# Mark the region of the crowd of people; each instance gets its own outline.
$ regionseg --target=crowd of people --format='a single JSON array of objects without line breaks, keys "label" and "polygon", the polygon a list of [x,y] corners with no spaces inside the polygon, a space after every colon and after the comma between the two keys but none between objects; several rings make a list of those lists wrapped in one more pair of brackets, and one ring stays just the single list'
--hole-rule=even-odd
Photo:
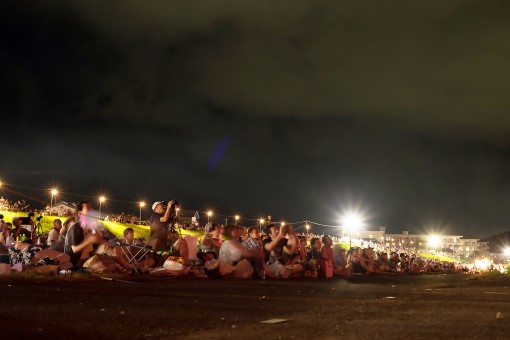
[{"label": "crowd of people", "polygon": [[33,233],[24,228],[23,224],[35,225],[33,212],[24,220],[16,216],[12,222],[6,222],[0,214],[0,254],[10,254],[11,265],[23,270],[29,270],[42,266],[53,266],[59,270],[84,267],[93,270],[110,270],[120,272],[175,273],[176,269],[169,264],[180,263],[179,272],[193,273],[200,277],[261,278],[283,279],[297,277],[339,277],[346,278],[354,275],[406,273],[410,274],[433,273],[475,273],[481,270],[474,265],[424,258],[408,250],[390,251],[382,245],[371,243],[344,249],[335,237],[301,234],[295,231],[292,225],[281,225],[269,224],[262,230],[257,226],[247,228],[235,225],[222,225],[211,223],[205,224],[203,236],[198,239],[182,236],[179,229],[175,227],[178,220],[178,201],[157,201],[152,206],[153,213],[148,221],[150,228],[150,236],[148,240],[135,236],[134,228],[126,228],[122,237],[115,237],[96,217],[89,202],[83,201],[77,205],[75,215],[64,220],[58,218],[54,219],[53,226],[45,240],[36,240]]}]

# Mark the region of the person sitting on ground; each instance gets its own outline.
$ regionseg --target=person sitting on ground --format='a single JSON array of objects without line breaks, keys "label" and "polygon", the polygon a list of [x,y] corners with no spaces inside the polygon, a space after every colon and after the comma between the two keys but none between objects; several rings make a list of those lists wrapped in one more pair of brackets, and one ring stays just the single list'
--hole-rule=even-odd
[{"label": "person sitting on ground", "polygon": [[245,259],[250,258],[263,258],[263,253],[261,249],[254,249],[250,250],[242,246],[238,241],[241,236],[242,231],[243,230],[234,225],[226,225],[224,237],[227,239],[222,243],[219,254],[220,270],[221,275],[228,277],[239,278],[248,278],[252,276],[254,270],[250,263]]},{"label": "person sitting on ground", "polygon": [[385,273],[390,272],[390,268],[389,264],[388,255],[386,252],[380,252],[378,258],[376,261],[377,264],[380,271],[381,272]]},{"label": "person sitting on ground", "polygon": [[255,249],[262,249],[262,244],[260,238],[260,233],[257,227],[252,227],[248,229],[248,237],[242,242],[242,246],[250,250]]},{"label": "person sitting on ground", "polygon": [[400,259],[398,253],[394,252],[391,252],[389,261],[390,271],[393,272],[397,272],[399,263],[400,263]]},{"label": "person sitting on ground", "polygon": [[174,256],[181,257],[185,259],[189,259],[189,249],[187,241],[180,235],[178,231],[174,230],[168,230],[168,239],[167,248],[169,251],[170,256]]},{"label": "person sitting on ground", "polygon": [[333,274],[339,276],[345,277],[349,275],[349,271],[345,267],[341,267],[336,264],[332,247],[333,243],[332,239],[328,236],[323,236],[322,241],[323,245],[321,249],[321,254],[324,265],[330,266],[333,270]]},{"label": "person sitting on ground", "polygon": [[357,261],[357,258],[359,254],[359,248],[357,247],[352,247],[348,250],[347,255],[347,263],[346,267],[349,271],[350,273],[354,273],[354,266]]},{"label": "person sitting on ground", "polygon": [[64,252],[65,240],[66,235],[68,230],[73,223],[74,225],[75,219],[75,217],[71,217],[65,220],[61,228],[59,231],[58,239],[57,240],[54,244],[50,246],[50,249],[53,249],[60,252]]},{"label": "person sitting on ground", "polygon": [[47,244],[48,247],[53,248],[56,243],[58,240],[62,226],[62,221],[58,218],[53,221],[53,227],[50,231],[48,235]]},{"label": "person sitting on ground", "polygon": [[298,274],[304,269],[300,264],[291,264],[285,265],[283,261],[283,253],[293,254],[296,246],[294,234],[290,239],[286,238],[289,228],[282,225],[278,231],[277,227],[273,224],[271,224],[266,227],[265,232],[269,237],[263,240],[263,248],[265,255],[265,260],[267,264],[267,267],[272,276],[277,277],[286,278],[293,274]]},{"label": "person sitting on ground", "polygon": [[11,237],[12,225],[10,222],[6,222],[0,231],[0,244],[1,244],[7,247],[10,246],[11,242],[12,242],[13,238]]},{"label": "person sitting on ground", "polygon": [[303,265],[307,262],[306,255],[307,249],[306,251],[307,237],[302,235],[298,237],[298,243],[294,252],[295,253],[291,256],[290,263],[293,264],[299,264]]},{"label": "person sitting on ground", "polygon": [[217,256],[215,252],[211,251],[207,252],[198,252],[197,254],[197,258],[199,258],[203,263],[204,267],[204,271],[208,278],[213,278],[219,277],[221,276],[219,270],[219,261],[217,260]]},{"label": "person sitting on ground", "polygon": [[129,227],[124,230],[123,234],[124,236],[118,240],[120,241],[120,242],[127,245],[144,246],[144,243],[142,239],[134,237],[134,229]]},{"label": "person sitting on ground", "polygon": [[341,267],[343,267],[347,269],[347,261],[346,250],[340,246],[336,246],[338,247],[334,247],[334,259],[336,266]]},{"label": "person sitting on ground", "polygon": [[357,257],[357,261],[354,264],[354,272],[357,273],[365,274],[370,273],[374,273],[378,272],[378,269],[373,257],[374,253],[372,248],[366,248],[362,249],[361,255]]},{"label": "person sitting on ground", "polygon": [[15,240],[19,240],[25,243],[32,243],[31,234],[31,232],[23,227],[22,225],[23,221],[20,217],[14,217],[12,221],[13,228],[11,231],[11,235],[14,239]]},{"label": "person sitting on ground", "polygon": [[69,255],[71,262],[74,266],[78,266],[79,264],[82,253],[86,248],[94,244],[102,244],[107,242],[95,229],[97,225],[97,221],[88,215],[93,211],[90,205],[87,201],[81,201],[76,208],[76,222],[69,229],[67,233],[64,249],[65,253]]},{"label": "person sitting on ground", "polygon": [[313,277],[318,277],[318,272],[320,268],[320,262],[322,259],[322,255],[320,250],[322,245],[318,237],[313,237],[310,241],[311,249],[307,252],[306,257],[307,263],[306,261],[305,269],[306,273],[308,273]]},{"label": "person sitting on ground", "polygon": [[[262,243],[260,239],[260,233],[258,227],[252,227],[248,229],[248,237],[243,241],[241,245],[246,249],[251,250],[262,251]],[[263,258],[257,257],[250,258],[250,262],[254,268],[254,277],[262,278],[272,275],[268,272],[266,264]]]},{"label": "person sitting on ground", "polygon": [[199,251],[205,252],[214,251],[218,256],[222,241],[222,238],[220,234],[220,225],[212,223],[207,225],[203,236],[199,242]]}]

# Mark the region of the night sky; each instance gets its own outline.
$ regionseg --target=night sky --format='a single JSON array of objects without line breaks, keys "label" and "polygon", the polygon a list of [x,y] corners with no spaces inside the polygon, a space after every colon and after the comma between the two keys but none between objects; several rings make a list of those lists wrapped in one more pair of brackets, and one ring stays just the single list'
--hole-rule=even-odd
[{"label": "night sky", "polygon": [[57,184],[63,192],[59,199],[76,202],[105,192],[109,199],[103,210],[139,215],[136,201],[179,200],[184,208],[203,211],[209,208],[220,214],[255,218],[272,215],[274,220],[301,221],[306,219],[337,226],[341,212],[356,207],[366,213],[369,227],[387,226],[391,232],[416,232],[439,231],[473,237],[484,237],[510,229],[510,94],[510,1],[309,1],[291,0],[269,1],[56,1],[36,2],[2,1],[0,5],[0,103],[3,144],[0,177],[20,191],[49,200],[48,193],[41,190]]}]

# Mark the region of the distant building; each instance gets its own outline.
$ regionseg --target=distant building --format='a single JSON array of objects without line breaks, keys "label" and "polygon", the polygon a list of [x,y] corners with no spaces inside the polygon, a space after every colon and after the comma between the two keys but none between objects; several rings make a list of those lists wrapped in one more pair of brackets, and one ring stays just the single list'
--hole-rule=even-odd
[{"label": "distant building", "polygon": [[74,203],[70,203],[62,201],[53,205],[51,208],[47,207],[49,209],[47,209],[50,215],[66,216],[70,216],[74,215],[76,208],[76,204]]},{"label": "distant building", "polygon": [[386,227],[379,227],[379,230],[374,230],[370,231],[364,230],[351,234],[344,234],[344,236],[350,236],[367,241],[379,243],[391,247],[398,247],[422,249],[434,249],[455,254],[456,255],[469,256],[474,254],[489,255],[489,242],[482,242],[478,239],[466,239],[461,235],[441,235],[411,234],[407,231],[402,231],[402,233],[386,233]]}]

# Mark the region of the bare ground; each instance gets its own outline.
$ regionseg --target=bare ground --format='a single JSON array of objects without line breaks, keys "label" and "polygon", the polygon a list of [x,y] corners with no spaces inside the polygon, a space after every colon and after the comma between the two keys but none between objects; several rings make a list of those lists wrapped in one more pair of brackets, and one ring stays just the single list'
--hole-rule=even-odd
[{"label": "bare ground", "polygon": [[[340,339],[450,339],[454,338],[477,339],[510,339],[510,275],[494,275],[439,274],[435,275],[415,275],[357,276],[347,280],[337,279],[249,280],[245,281],[141,276],[113,277],[113,281],[102,279],[98,276],[66,277],[0,277],[1,297],[0,318],[1,338],[51,338],[124,339],[171,338],[202,339],[206,338],[263,339]],[[283,323],[267,324],[260,322],[271,319],[285,319]]]}]

